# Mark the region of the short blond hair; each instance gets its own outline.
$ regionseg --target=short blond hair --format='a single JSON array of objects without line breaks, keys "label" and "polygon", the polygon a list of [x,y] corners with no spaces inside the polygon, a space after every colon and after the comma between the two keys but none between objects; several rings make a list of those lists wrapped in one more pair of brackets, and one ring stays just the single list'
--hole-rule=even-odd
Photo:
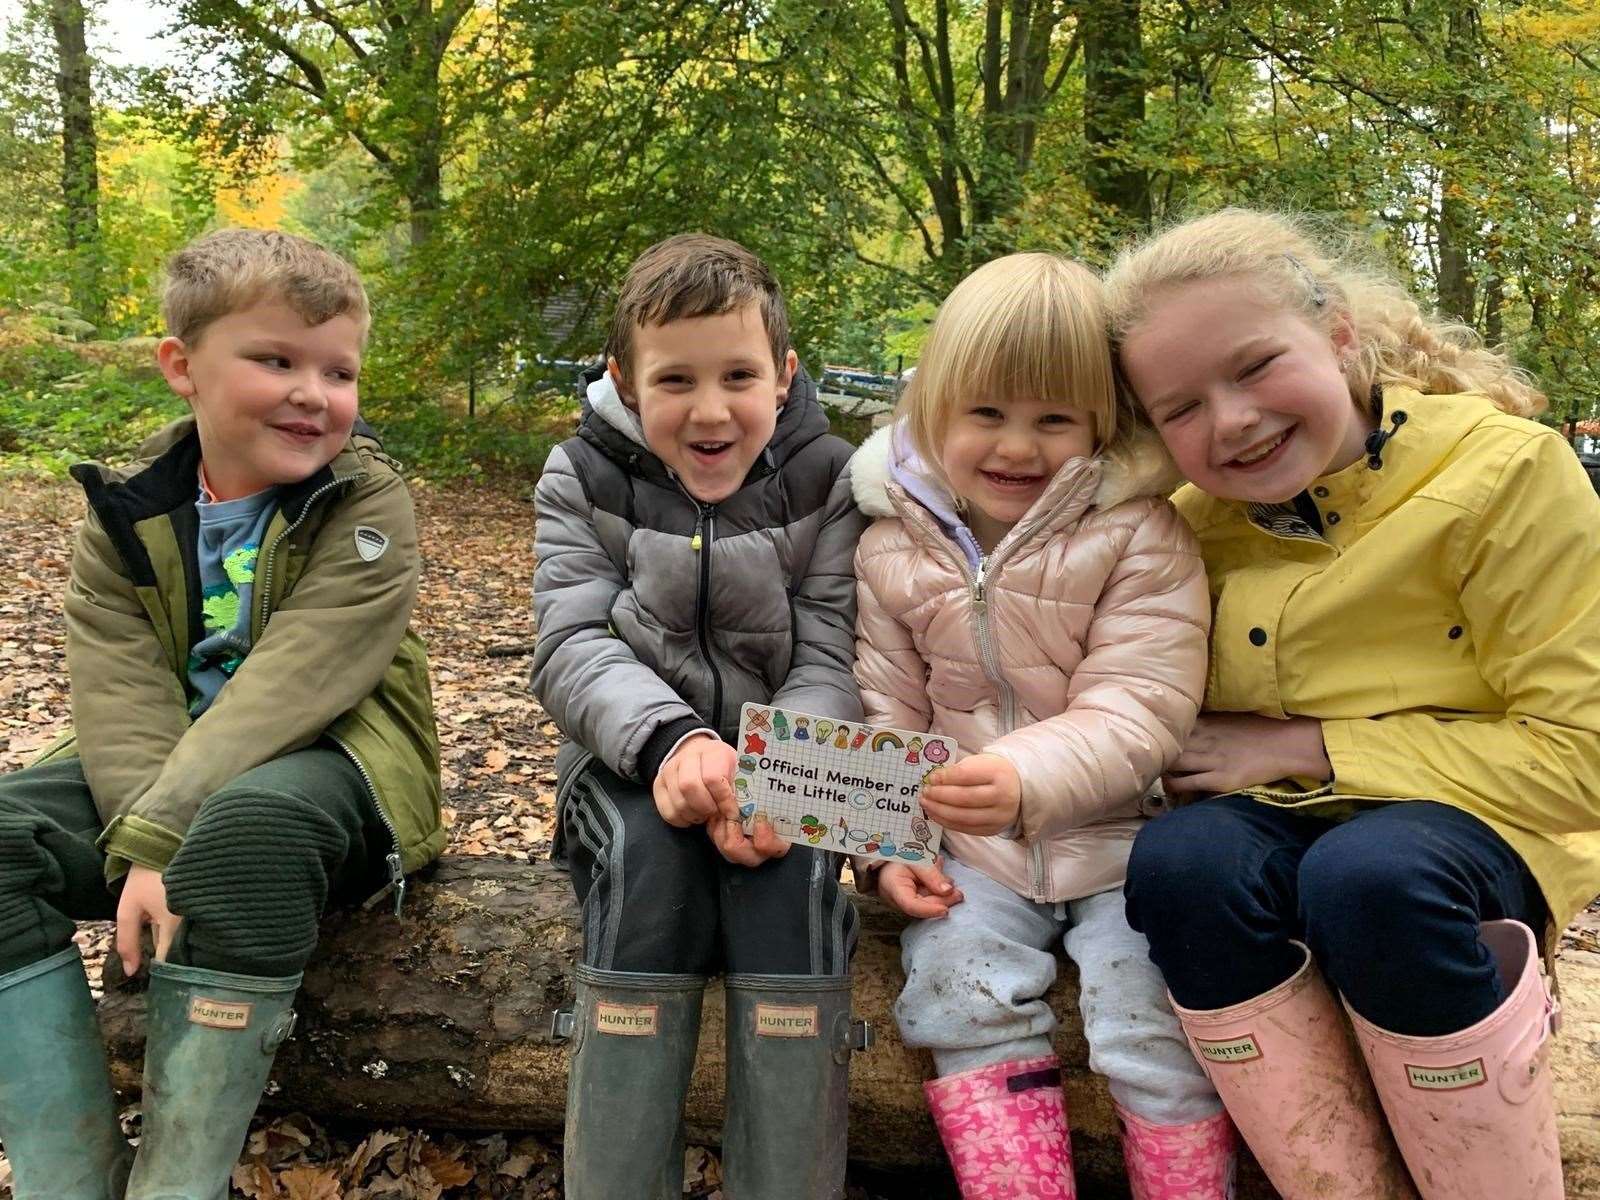
[{"label": "short blond hair", "polygon": [[1545,409],[1545,396],[1501,349],[1487,347],[1472,328],[1425,311],[1395,277],[1370,263],[1354,238],[1320,234],[1309,219],[1261,210],[1226,208],[1176,225],[1121,254],[1105,276],[1106,301],[1113,344],[1119,346],[1146,317],[1153,299],[1178,286],[1228,278],[1248,281],[1272,301],[1295,311],[1316,328],[1330,330],[1342,316],[1350,321],[1360,347],[1348,373],[1353,400],[1364,402],[1374,386],[1397,384],[1428,394],[1479,393],[1509,414],[1530,417]]},{"label": "short blond hair", "polygon": [[958,284],[940,307],[895,416],[903,421],[915,450],[926,466],[937,471],[943,442],[959,405],[985,398],[1001,403],[1021,399],[1057,402],[1085,411],[1092,419],[1097,452],[1112,446],[1129,414],[1120,412],[1100,283],[1093,271],[1075,262],[1049,253],[1020,253],[996,259],[978,268]]},{"label": "short blond hair", "polygon": [[649,247],[631,265],[623,281],[613,313],[607,344],[607,356],[616,360],[625,380],[631,376],[634,335],[639,328],[683,319],[722,315],[751,303],[757,304],[777,371],[781,374],[790,346],[787,311],[781,288],[773,272],[758,256],[734,241],[705,234],[690,233],[671,236]]},{"label": "short blond hair", "polygon": [[162,297],[162,314],[168,333],[192,345],[213,321],[272,297],[281,299],[312,327],[342,314],[356,320],[364,342],[370,325],[370,305],[358,271],[341,257],[310,239],[277,231],[236,228],[205,233],[175,253],[168,261]]}]

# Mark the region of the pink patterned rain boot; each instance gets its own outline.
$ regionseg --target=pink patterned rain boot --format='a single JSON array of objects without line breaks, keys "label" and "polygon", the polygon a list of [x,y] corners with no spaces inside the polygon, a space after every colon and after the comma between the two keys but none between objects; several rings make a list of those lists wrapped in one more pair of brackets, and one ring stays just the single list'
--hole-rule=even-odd
[{"label": "pink patterned rain boot", "polygon": [[1519,921],[1502,920],[1483,923],[1480,936],[1495,958],[1507,997],[1493,1013],[1464,1031],[1436,1037],[1410,1037],[1387,1032],[1351,1012],[1352,1023],[1393,1132],[1424,1200],[1559,1200],[1564,1194],[1552,1080],[1547,1061],[1548,1040],[1559,1024],[1559,1010],[1543,974],[1539,950],[1532,931]]},{"label": "pink patterned rain boot", "polygon": [[988,1065],[926,1082],[924,1088],[929,1107],[952,1164],[964,1200],[1072,1200],[1076,1197],[1067,1116],[1058,1059],[1053,1055]]},{"label": "pink patterned rain boot", "polygon": [[1114,1107],[1123,1129],[1124,1157],[1132,1200],[1233,1200],[1236,1158],[1236,1133],[1227,1112],[1182,1125],[1163,1125],[1149,1122],[1118,1104]]},{"label": "pink patterned rain boot", "polygon": [[1257,997],[1220,1010],[1192,1010],[1171,1006],[1238,1130],[1283,1200],[1416,1200],[1416,1192],[1389,1131],[1367,1072],[1337,1005],[1307,951],[1302,967],[1289,979]]}]

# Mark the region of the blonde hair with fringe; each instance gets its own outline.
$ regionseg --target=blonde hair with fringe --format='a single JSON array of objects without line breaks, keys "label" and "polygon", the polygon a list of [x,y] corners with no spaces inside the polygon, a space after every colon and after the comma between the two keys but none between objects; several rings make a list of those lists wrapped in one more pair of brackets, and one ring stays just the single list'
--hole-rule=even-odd
[{"label": "blonde hair with fringe", "polygon": [[960,404],[984,400],[1002,404],[1015,399],[1037,399],[1070,405],[1091,415],[1097,451],[1110,448],[1130,413],[1120,412],[1110,349],[1106,336],[1101,284],[1093,272],[1078,263],[1047,253],[1020,253],[993,260],[971,273],[952,290],[937,313],[915,372],[896,410],[925,466],[939,473],[943,441]]},{"label": "blonde hair with fringe", "polygon": [[340,256],[311,240],[278,231],[236,228],[204,234],[175,253],[167,263],[161,310],[169,334],[193,345],[211,322],[270,298],[281,299],[312,327],[344,314],[356,321],[364,343],[370,326],[370,305],[357,270]]},{"label": "blonde hair with fringe", "polygon": [[1235,206],[1179,224],[1122,253],[1104,278],[1111,339],[1117,347],[1146,317],[1153,297],[1170,288],[1227,277],[1256,281],[1272,299],[1298,311],[1312,326],[1330,331],[1342,315],[1352,322],[1359,349],[1348,373],[1353,400],[1362,404],[1375,385],[1402,385],[1426,394],[1480,393],[1508,414],[1531,418],[1545,408],[1545,396],[1500,349],[1486,347],[1474,330],[1424,311],[1395,277],[1367,264],[1352,239],[1337,247],[1333,238],[1319,235],[1307,219]]}]

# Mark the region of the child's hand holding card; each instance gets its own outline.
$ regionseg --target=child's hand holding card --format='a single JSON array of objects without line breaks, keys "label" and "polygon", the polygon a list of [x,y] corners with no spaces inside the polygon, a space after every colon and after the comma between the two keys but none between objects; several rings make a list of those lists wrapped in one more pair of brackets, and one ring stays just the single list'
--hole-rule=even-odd
[{"label": "child's hand holding card", "polygon": [[919,798],[925,776],[953,758],[954,742],[940,735],[843,722],[766,705],[746,704],[742,708],[734,788],[747,830],[758,812],[765,814],[780,837],[794,843],[891,861],[931,863],[938,851],[941,829],[923,813]]}]

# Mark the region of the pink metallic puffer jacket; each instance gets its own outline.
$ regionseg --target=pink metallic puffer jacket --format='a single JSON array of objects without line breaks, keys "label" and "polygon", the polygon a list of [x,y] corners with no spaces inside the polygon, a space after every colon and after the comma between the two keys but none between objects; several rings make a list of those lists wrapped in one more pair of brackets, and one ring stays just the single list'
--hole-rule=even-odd
[{"label": "pink metallic puffer jacket", "polygon": [[946,853],[1034,901],[1056,903],[1121,886],[1132,840],[1141,825],[1141,802],[1192,730],[1204,692],[1210,602],[1197,542],[1165,496],[1172,482],[1165,454],[1146,442],[1116,459],[1068,460],[1036,504],[986,557],[956,517],[952,499],[888,430],[880,430],[855,455],[850,466],[857,503],[876,520],[860,541],[856,559],[859,601],[856,674],[869,722],[951,735],[965,753],[989,752],[1009,759],[1023,781],[1020,817],[1014,837],[944,833]]}]

